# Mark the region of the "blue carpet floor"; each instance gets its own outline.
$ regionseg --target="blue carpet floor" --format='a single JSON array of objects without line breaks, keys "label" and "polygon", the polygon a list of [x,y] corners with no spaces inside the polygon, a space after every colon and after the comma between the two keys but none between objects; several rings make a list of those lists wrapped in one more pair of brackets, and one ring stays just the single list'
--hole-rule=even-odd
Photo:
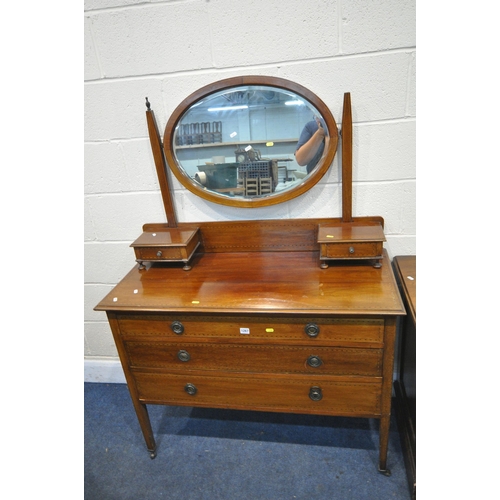
[{"label": "blue carpet floor", "polygon": [[85,500],[150,500],[157,499],[180,500],[371,500],[410,499],[403,458],[393,410],[387,463],[393,475],[386,477],[377,472],[378,454],[378,420],[189,408],[183,407],[148,406],[157,445],[157,458],[150,460],[126,385],[85,383]]}]

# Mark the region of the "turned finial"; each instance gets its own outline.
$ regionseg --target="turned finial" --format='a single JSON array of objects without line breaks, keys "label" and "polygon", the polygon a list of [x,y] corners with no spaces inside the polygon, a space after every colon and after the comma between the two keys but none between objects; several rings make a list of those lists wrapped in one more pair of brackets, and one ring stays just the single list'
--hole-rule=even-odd
[{"label": "turned finial", "polygon": [[146,106],[148,110],[150,110],[150,106],[151,106],[149,101],[148,100],[147,96],[145,99],[146,99]]}]

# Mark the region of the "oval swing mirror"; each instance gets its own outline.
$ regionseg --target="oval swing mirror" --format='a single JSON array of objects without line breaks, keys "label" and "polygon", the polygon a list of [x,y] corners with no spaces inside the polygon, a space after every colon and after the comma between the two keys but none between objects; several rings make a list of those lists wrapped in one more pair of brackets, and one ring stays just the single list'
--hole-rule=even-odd
[{"label": "oval swing mirror", "polygon": [[[185,99],[172,114],[166,126],[163,143],[167,163],[178,180],[190,191],[206,200],[225,205],[239,207],[259,207],[277,204],[294,198],[306,192],[320,180],[329,168],[335,156],[338,140],[338,129],[333,116],[326,105],[314,94],[300,85],[281,78],[256,76],[245,76],[222,80],[201,88]],[[316,148],[307,158],[303,158],[305,149],[296,158],[295,153],[314,133],[320,127],[320,139]]]}]

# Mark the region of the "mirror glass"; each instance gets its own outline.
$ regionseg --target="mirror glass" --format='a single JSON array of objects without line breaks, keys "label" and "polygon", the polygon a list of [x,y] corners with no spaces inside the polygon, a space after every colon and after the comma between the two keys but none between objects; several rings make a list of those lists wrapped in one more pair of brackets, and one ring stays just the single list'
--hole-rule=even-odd
[{"label": "mirror glass", "polygon": [[[328,109],[321,101],[304,89],[283,80],[266,77],[255,77],[254,83],[237,84],[241,79],[230,79],[201,90],[183,103],[172,117],[167,126],[164,143],[167,160],[173,172],[185,187],[203,197],[222,204],[247,207],[269,205],[290,199],[306,191],[322,177],[332,161],[336,149],[338,134],[336,124]],[[312,136],[319,126],[325,131],[313,156],[306,161],[295,155],[296,150]]]}]

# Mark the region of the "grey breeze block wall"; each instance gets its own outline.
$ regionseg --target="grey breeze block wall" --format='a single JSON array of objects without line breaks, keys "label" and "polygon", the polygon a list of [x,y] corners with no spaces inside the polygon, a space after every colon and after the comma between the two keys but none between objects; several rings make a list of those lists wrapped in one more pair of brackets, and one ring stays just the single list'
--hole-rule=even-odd
[{"label": "grey breeze block wall", "polygon": [[[161,132],[171,113],[183,99],[202,86],[221,79],[246,74],[273,76],[292,80],[314,91],[330,108],[340,128],[344,92],[351,92],[353,123],[353,216],[380,215],[385,218],[388,256],[416,254],[416,0],[286,0],[240,0],[85,0],[84,7],[84,121],[84,188],[85,220],[84,233],[85,279],[84,330],[85,379],[92,381],[123,381],[118,358],[105,313],[92,311],[94,307],[135,264],[133,251],[128,245],[140,235],[144,223],[166,221],[148,137],[145,115],[145,96],[151,103]],[[176,207],[180,221],[325,217],[341,215],[340,167],[337,155],[327,175],[308,193],[284,205],[254,209],[235,209],[214,204],[196,197],[174,180]]]}]

